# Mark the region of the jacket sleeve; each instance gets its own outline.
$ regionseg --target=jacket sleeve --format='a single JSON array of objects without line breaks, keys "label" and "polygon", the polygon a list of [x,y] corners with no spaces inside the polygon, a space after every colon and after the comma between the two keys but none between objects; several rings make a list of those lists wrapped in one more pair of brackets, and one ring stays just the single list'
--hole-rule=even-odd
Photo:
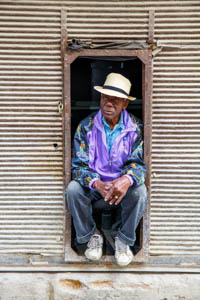
[{"label": "jacket sleeve", "polygon": [[89,167],[89,148],[87,138],[87,132],[83,124],[81,123],[80,123],[75,133],[74,137],[72,155],[72,176],[74,180],[78,181],[81,185],[85,187],[89,187],[89,183],[95,178],[99,178],[101,177],[90,168]]},{"label": "jacket sleeve", "polygon": [[122,169],[122,174],[120,175],[126,175],[124,174],[130,175],[133,181],[133,186],[137,186],[143,184],[145,180],[146,170],[143,154],[143,128],[142,124],[138,119],[137,122],[137,137],[132,146],[131,155],[129,156]]}]

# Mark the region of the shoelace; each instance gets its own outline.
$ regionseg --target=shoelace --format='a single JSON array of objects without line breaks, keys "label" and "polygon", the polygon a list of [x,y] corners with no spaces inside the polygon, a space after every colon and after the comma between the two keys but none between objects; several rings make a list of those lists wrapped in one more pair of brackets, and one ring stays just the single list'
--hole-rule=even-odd
[{"label": "shoelace", "polygon": [[116,251],[123,254],[123,253],[127,253],[128,251],[128,245],[127,245],[123,243],[118,239],[116,239],[116,244],[115,242],[116,250]]},{"label": "shoelace", "polygon": [[92,249],[101,247],[101,236],[99,235],[93,235],[89,241],[87,246],[90,248],[92,248]]}]

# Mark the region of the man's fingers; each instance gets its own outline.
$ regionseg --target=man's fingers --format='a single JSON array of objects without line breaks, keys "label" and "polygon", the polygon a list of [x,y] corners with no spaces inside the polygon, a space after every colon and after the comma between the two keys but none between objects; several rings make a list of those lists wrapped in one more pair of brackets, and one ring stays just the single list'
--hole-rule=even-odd
[{"label": "man's fingers", "polygon": [[121,201],[124,195],[122,195],[115,201],[115,205],[118,205]]},{"label": "man's fingers", "polygon": [[118,196],[114,196],[109,203],[111,206],[113,204],[118,205],[121,201],[125,194],[123,193]]},{"label": "man's fingers", "polygon": [[116,202],[119,198],[121,196],[119,196],[114,193],[113,192],[112,198],[111,196],[109,204],[111,205]]},{"label": "man's fingers", "polygon": [[112,196],[113,192],[113,188],[111,187],[108,191],[104,199],[106,201],[108,201]]}]

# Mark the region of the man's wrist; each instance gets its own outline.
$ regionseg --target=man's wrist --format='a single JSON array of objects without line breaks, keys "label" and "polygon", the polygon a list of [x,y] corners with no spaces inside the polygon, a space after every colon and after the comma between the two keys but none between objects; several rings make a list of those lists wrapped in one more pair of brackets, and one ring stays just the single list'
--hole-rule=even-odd
[{"label": "man's wrist", "polygon": [[93,189],[97,189],[97,185],[100,180],[98,179],[97,179],[93,182],[92,187]]},{"label": "man's wrist", "polygon": [[97,180],[100,180],[97,178],[93,178],[90,182],[89,184],[89,188],[92,190],[94,190],[95,189],[94,184]]},{"label": "man's wrist", "polygon": [[130,185],[131,187],[133,184],[133,180],[130,175],[127,174],[123,175],[123,176],[129,179]]}]

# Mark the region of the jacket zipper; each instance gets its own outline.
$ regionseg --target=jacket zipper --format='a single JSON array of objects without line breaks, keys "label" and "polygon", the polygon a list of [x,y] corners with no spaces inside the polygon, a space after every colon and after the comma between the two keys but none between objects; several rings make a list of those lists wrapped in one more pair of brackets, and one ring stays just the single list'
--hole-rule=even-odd
[{"label": "jacket zipper", "polygon": [[112,159],[110,157],[109,160],[110,171],[112,174]]}]

